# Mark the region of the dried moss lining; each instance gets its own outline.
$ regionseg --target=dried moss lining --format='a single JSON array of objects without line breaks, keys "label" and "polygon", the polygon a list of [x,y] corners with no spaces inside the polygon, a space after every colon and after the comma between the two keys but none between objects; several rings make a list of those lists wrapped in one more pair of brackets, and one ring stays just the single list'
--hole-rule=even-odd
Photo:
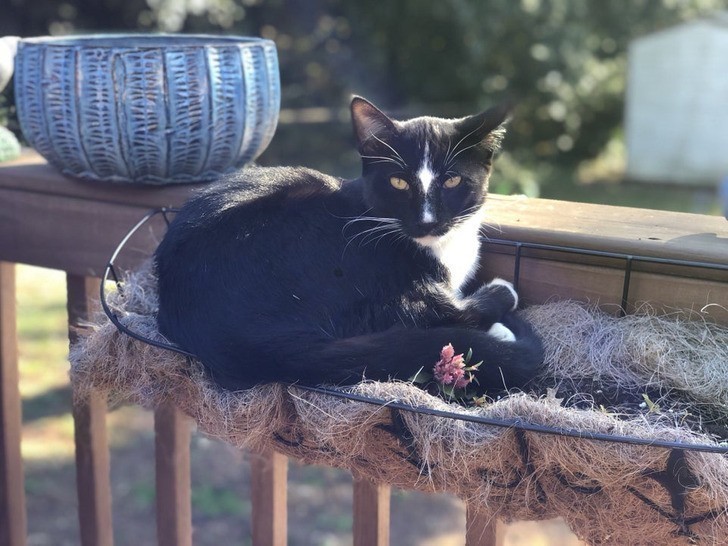
[{"label": "dried moss lining", "polygon": [[[88,335],[71,351],[72,380],[80,395],[93,389],[106,393],[112,403],[135,402],[150,408],[169,400],[196,421],[201,431],[241,448],[273,448],[304,461],[351,469],[356,474],[400,487],[432,491],[446,491],[479,504],[484,513],[507,520],[563,517],[577,534],[591,544],[686,544],[698,538],[702,544],[722,544],[728,534],[728,458],[724,455],[602,442],[513,430],[354,402],[282,385],[268,385],[236,393],[221,391],[208,381],[198,362],[129,338],[102,317]],[[542,383],[559,386],[584,376],[627,390],[649,388],[681,392],[680,408],[695,406],[710,415],[728,415],[728,329],[678,317],[633,316],[615,318],[571,301],[531,307],[526,313],[546,341],[548,370]],[[693,443],[714,443],[714,438],[691,430],[676,414],[665,410],[616,415],[608,408],[574,409],[550,389],[544,394],[514,394],[482,408],[466,408],[449,404],[405,382],[361,382],[350,391],[371,397],[460,412],[588,431]],[[115,297],[111,303],[126,326],[147,337],[161,340],[154,316],[157,305],[153,276],[144,268],[125,281],[124,298]]]}]

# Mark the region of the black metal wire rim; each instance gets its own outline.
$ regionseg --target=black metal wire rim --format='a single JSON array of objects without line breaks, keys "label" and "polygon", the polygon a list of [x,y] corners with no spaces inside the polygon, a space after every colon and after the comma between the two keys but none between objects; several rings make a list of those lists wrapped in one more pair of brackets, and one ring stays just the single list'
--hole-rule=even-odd
[{"label": "black metal wire rim", "polygon": [[[395,400],[386,400],[368,397],[354,393],[326,387],[302,385],[294,382],[287,385],[306,391],[362,403],[414,413],[452,419],[495,427],[587,440],[670,449],[723,454],[728,456],[728,446],[680,442],[585,431],[524,422],[519,419],[497,419],[471,414],[448,411],[422,406],[415,406]],[[169,225],[168,214],[178,212],[178,208],[164,207],[151,210],[126,234],[114,251],[105,268],[100,285],[100,299],[102,308],[109,319],[119,331],[132,338],[158,348],[175,352],[189,358],[198,359],[195,355],[173,344],[148,338],[125,327],[106,301],[106,283],[112,278],[120,292],[124,292],[121,281],[115,270],[115,261],[127,243],[138,230],[155,216],[161,214]],[[502,239],[487,238],[486,242],[514,247],[516,251],[514,278],[517,286],[521,248],[529,248],[620,259],[626,262],[623,302],[625,303],[632,262],[637,261],[721,270],[728,270],[727,264],[661,258],[646,256],[633,255],[557,245],[518,242]]]}]

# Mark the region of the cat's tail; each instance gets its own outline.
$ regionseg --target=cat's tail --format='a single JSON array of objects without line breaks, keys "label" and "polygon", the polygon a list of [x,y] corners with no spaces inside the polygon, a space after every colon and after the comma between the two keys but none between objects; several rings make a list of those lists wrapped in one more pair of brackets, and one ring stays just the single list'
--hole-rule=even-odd
[{"label": "cat's tail", "polygon": [[472,348],[472,362],[484,361],[476,373],[478,391],[491,393],[512,389],[523,389],[539,373],[543,360],[542,342],[526,322],[515,314],[510,314],[506,325],[515,335],[515,341],[509,341],[484,331],[454,327],[440,327],[429,329],[395,328],[382,332],[341,339],[320,339],[301,344],[299,339],[287,349],[286,340],[280,340],[273,351],[257,351],[256,359],[260,366],[253,370],[247,362],[238,361],[237,366],[221,368],[212,367],[211,371],[216,381],[224,387],[233,390],[248,388],[253,384],[274,381],[296,382],[309,385],[329,384],[344,385],[356,383],[363,379],[386,380],[394,378],[406,381],[420,370],[431,371],[439,359],[442,348],[451,343],[456,353],[466,353]]}]

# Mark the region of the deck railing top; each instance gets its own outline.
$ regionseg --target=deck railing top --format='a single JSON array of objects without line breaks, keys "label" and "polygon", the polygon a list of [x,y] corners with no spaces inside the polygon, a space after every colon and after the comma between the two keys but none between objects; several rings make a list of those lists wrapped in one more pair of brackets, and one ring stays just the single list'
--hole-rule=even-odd
[{"label": "deck railing top", "polygon": [[[125,233],[150,208],[181,205],[200,185],[145,187],[86,183],[65,178],[33,152],[27,151],[20,159],[0,166],[0,199],[5,205],[0,215],[0,259],[61,269],[77,274],[100,276],[110,252]],[[621,207],[491,195],[484,212],[485,236],[532,243],[544,243],[674,259],[722,263],[728,262],[728,221],[723,217]],[[75,241],[68,249],[68,241]]]}]

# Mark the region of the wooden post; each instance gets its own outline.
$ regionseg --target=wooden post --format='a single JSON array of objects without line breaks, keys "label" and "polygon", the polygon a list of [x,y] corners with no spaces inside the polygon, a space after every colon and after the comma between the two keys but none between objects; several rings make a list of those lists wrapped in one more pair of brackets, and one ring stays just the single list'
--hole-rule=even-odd
[{"label": "wooden post", "polygon": [[[76,475],[81,545],[86,546],[113,546],[109,449],[106,428],[107,403],[104,397],[92,391],[87,398],[80,399],[75,395],[73,413],[75,426],[76,466]],[[67,305],[69,321],[69,339],[72,345],[77,341],[76,327],[89,319],[98,306],[99,280],[95,278],[67,274]]]},{"label": "wooden post", "polygon": [[376,484],[368,480],[354,478],[354,503],[353,542],[354,546],[385,546],[389,545],[390,529],[390,485]]},{"label": "wooden post", "polygon": [[466,509],[466,546],[502,546],[504,542],[504,533],[502,532],[501,525],[494,516],[489,515],[479,514],[469,502]]},{"label": "wooden post", "polygon": [[190,462],[190,427],[188,419],[171,403],[165,403],[155,410],[156,487],[157,533],[159,546],[191,546],[192,542]]},{"label": "wooden post", "polygon": [[265,452],[252,454],[251,465],[252,535],[252,544],[256,546],[285,546],[287,542],[287,470],[288,458],[284,455],[270,450]]},{"label": "wooden post", "polygon": [[26,544],[26,534],[27,530],[23,470],[21,452],[21,436],[22,424],[18,369],[15,290],[15,267],[13,263],[0,262],[0,544],[10,546],[22,546]]}]

